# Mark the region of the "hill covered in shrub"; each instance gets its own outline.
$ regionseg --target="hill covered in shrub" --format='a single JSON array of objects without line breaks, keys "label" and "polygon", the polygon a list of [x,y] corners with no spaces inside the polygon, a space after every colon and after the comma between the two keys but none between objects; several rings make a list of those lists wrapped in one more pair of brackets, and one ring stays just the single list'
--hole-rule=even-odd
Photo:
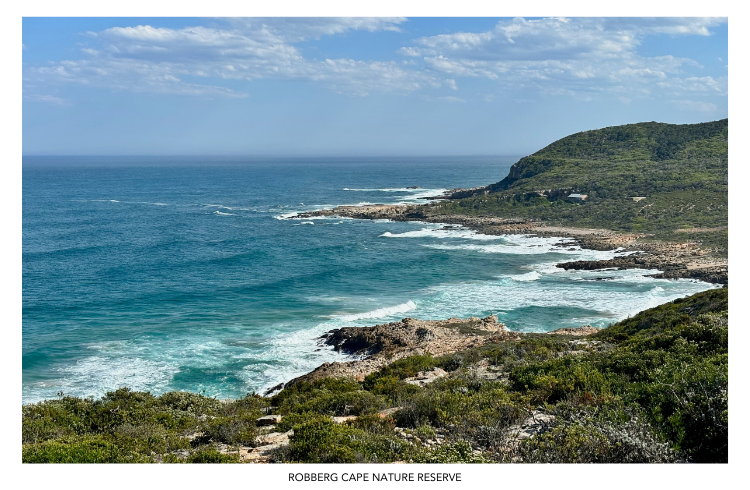
[{"label": "hill covered in shrub", "polygon": [[[511,168],[508,176],[494,184],[467,192],[455,193],[454,198],[433,205],[435,213],[539,219],[554,224],[646,233],[657,239],[673,241],[698,240],[721,256],[727,254],[728,196],[728,119],[697,124],[676,125],[651,122],[611,127],[578,133],[561,139],[515,163]],[[585,200],[570,199],[571,194],[587,195]]]}]

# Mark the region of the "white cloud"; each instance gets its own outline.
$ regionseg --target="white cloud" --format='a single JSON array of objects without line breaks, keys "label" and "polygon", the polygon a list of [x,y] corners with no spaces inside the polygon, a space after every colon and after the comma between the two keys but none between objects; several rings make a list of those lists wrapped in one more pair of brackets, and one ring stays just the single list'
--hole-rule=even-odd
[{"label": "white cloud", "polygon": [[29,95],[24,95],[23,98],[25,101],[46,103],[56,105],[66,105],[70,102],[63,98],[58,97],[49,95],[31,94]]},{"label": "white cloud", "polygon": [[464,103],[467,101],[459,97],[451,96],[439,96],[421,95],[419,99],[426,101],[434,101],[452,103]]},{"label": "white cloud", "polygon": [[268,32],[288,42],[296,42],[344,33],[351,30],[365,30],[372,32],[383,30],[400,32],[398,25],[408,20],[402,17],[384,18],[369,17],[357,18],[353,17],[333,18],[282,18],[237,18],[227,19],[236,29],[251,35],[257,32]]},{"label": "white cloud", "polygon": [[658,34],[675,35],[710,35],[709,28],[726,21],[726,19],[682,18],[643,19],[639,18],[579,18],[575,19],[551,18],[534,20],[516,19],[499,21],[491,31],[476,33],[459,32],[419,38],[414,41],[414,45],[402,47],[398,53],[412,58],[421,56],[428,68],[456,77],[481,77],[496,81],[508,88],[531,84],[537,86],[543,93],[568,95],[575,94],[586,99],[594,92],[608,90],[619,92],[628,91],[634,96],[650,94],[652,89],[669,88],[675,91],[690,91],[692,86],[711,87],[710,80],[693,81],[689,78],[675,78],[687,68],[699,66],[694,60],[671,56],[644,57],[637,54],[637,48],[646,36]]},{"label": "white cloud", "polygon": [[28,70],[27,77],[45,81],[64,81],[103,86],[118,90],[145,91],[194,95],[241,97],[245,94],[213,84],[197,83],[206,78],[249,81],[262,78],[311,80],[326,84],[338,92],[356,95],[366,95],[375,91],[405,93],[428,87],[440,87],[442,78],[434,73],[406,68],[396,61],[367,62],[349,59],[306,59],[292,43],[327,35],[341,34],[353,30],[398,30],[397,25],[405,20],[401,18],[301,18],[253,19],[229,19],[229,25],[221,28],[200,26],[175,29],[141,25],[130,27],[115,27],[87,34],[102,45],[99,49],[85,48],[81,51],[86,57],[80,60],[68,60]]},{"label": "white cloud", "polygon": [[671,100],[670,103],[678,108],[688,111],[696,112],[709,113],[715,113],[718,109],[716,105],[712,103],[706,102],[697,101],[689,100]]},{"label": "white cloud", "polygon": [[296,43],[356,31],[399,31],[404,18],[237,18],[214,21],[209,25],[175,29],[143,25],[119,27],[88,33],[91,46],[82,47],[82,58],[26,68],[24,80],[37,86],[69,82],[120,90],[206,96],[245,97],[235,81],[244,83],[258,79],[278,79],[314,81],[341,93],[362,96],[378,92],[403,94],[443,87],[458,91],[458,77],[484,78],[495,82],[500,90],[531,89],[545,94],[570,96],[586,101],[609,91],[626,100],[665,92],[672,98],[688,98],[687,93],[726,95],[726,79],[688,76],[684,70],[698,66],[693,60],[671,56],[647,57],[636,54],[639,44],[648,35],[710,35],[710,28],[726,19],[557,18],[500,20],[489,32],[459,32],[419,38],[397,51],[407,59],[372,61],[349,59],[312,59],[305,56]]},{"label": "white cloud", "polygon": [[672,78],[657,85],[676,95],[693,92],[717,95],[727,95],[728,91],[728,77],[720,77],[714,78],[710,76],[703,77]]}]

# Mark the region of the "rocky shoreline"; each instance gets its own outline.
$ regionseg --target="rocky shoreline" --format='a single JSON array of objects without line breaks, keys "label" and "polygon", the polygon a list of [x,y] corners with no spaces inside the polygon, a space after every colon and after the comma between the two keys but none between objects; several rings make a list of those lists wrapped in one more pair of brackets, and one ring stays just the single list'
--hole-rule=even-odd
[{"label": "rocky shoreline", "polygon": [[583,248],[598,250],[617,250],[634,253],[600,261],[577,261],[562,263],[556,266],[569,270],[630,269],[657,269],[663,272],[652,277],[672,279],[687,278],[723,285],[728,285],[728,259],[717,259],[712,257],[695,242],[675,243],[648,241],[646,234],[620,233],[609,230],[554,226],[531,220],[459,215],[430,214],[426,205],[396,205],[374,204],[358,206],[341,206],[330,209],[301,213],[294,218],[309,218],[331,216],[359,219],[386,219],[394,221],[415,221],[463,226],[479,233],[489,235],[524,234],[543,237],[557,237],[570,239],[560,245],[578,245]]},{"label": "rocky shoreline", "polygon": [[472,317],[467,319],[451,318],[447,320],[435,320],[427,321],[404,317],[401,321],[367,327],[346,327],[329,331],[320,338],[322,344],[333,347],[337,351],[359,357],[359,359],[343,362],[324,363],[313,371],[270,389],[266,394],[291,386],[301,381],[309,381],[329,377],[351,377],[361,382],[366,376],[395,361],[408,356],[429,354],[435,356],[446,355],[493,342],[518,339],[520,334],[508,330],[504,324],[498,322],[496,316],[492,315],[485,318]]}]

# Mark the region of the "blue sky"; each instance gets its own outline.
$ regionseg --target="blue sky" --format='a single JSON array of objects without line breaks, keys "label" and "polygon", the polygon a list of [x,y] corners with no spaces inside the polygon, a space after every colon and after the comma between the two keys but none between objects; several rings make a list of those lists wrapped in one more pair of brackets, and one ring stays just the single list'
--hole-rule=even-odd
[{"label": "blue sky", "polygon": [[23,18],[23,154],[217,154],[266,156],[379,155],[517,155],[531,153],[561,137],[582,130],[643,121],[690,123],[725,118],[728,112],[728,42],[726,18],[662,18],[228,18]]}]

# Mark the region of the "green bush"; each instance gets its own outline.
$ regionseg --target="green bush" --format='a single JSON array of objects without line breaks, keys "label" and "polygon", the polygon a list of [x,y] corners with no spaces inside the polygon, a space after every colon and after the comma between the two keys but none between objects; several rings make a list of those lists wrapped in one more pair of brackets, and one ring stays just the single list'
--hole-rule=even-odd
[{"label": "green bush", "polygon": [[428,354],[424,355],[415,355],[400,359],[382,368],[378,371],[367,376],[364,381],[363,385],[366,390],[373,390],[378,381],[382,378],[392,377],[401,380],[407,378],[416,376],[417,373],[430,370],[441,363],[440,361]]},{"label": "green bush", "polygon": [[613,395],[620,391],[626,380],[618,374],[598,371],[596,364],[589,358],[596,356],[592,354],[583,359],[576,357],[568,356],[558,359],[533,363],[514,369],[510,375],[511,387],[515,390],[528,392],[536,403],[553,403],[575,397],[585,404],[600,404]]},{"label": "green bush", "polygon": [[214,449],[204,449],[206,450],[201,450],[189,456],[185,461],[187,463],[191,463],[202,464],[209,463],[213,464],[218,463],[235,463],[239,462],[239,456],[236,454],[222,454]]},{"label": "green bush", "polygon": [[278,406],[278,413],[283,414],[309,412],[337,416],[357,415],[373,413],[387,406],[385,398],[364,390],[361,384],[352,379],[325,378],[311,382],[300,382],[284,390],[272,398],[272,403]]},{"label": "green bush", "polygon": [[394,414],[396,420],[399,426],[415,428],[425,424],[435,427],[444,427],[455,425],[475,426],[493,422],[504,413],[505,408],[511,401],[511,397],[506,390],[503,384],[498,382],[482,382],[478,380],[455,378],[435,381],[427,388],[414,395],[411,399],[404,402],[403,408]]},{"label": "green bush", "polygon": [[565,422],[544,433],[538,434],[521,442],[515,454],[524,462],[529,463],[667,463],[676,461],[676,454],[670,449],[668,444],[659,441],[649,425],[635,418],[625,422],[617,423],[605,420],[587,419],[571,422]]},{"label": "green bush", "polygon": [[330,421],[330,416],[308,411],[309,412],[293,412],[288,414],[283,417],[280,423],[276,425],[276,432],[286,432],[294,428],[295,426],[312,422],[321,421]]},{"label": "green bush", "polygon": [[25,445],[22,451],[22,463],[140,463],[151,461],[144,456],[127,451],[100,436],[87,437],[71,437],[58,440],[50,440],[35,444]]},{"label": "green bush", "polygon": [[395,437],[391,431],[388,435],[374,433],[349,424],[336,424],[329,420],[320,420],[295,426],[288,450],[280,455],[286,461],[297,462],[320,463],[388,462],[407,459],[413,455],[415,450],[406,442]]},{"label": "green bush", "polygon": [[441,445],[432,450],[427,450],[421,452],[413,458],[413,463],[431,463],[444,464],[467,463],[487,463],[491,461],[479,454],[474,454],[469,443],[461,441],[454,443]]},{"label": "green bush", "polygon": [[673,361],[656,370],[652,382],[640,384],[635,387],[635,398],[647,411],[655,427],[675,444],[675,448],[683,452],[696,462],[728,462],[728,359],[726,354],[708,358],[692,360],[688,362]]}]

